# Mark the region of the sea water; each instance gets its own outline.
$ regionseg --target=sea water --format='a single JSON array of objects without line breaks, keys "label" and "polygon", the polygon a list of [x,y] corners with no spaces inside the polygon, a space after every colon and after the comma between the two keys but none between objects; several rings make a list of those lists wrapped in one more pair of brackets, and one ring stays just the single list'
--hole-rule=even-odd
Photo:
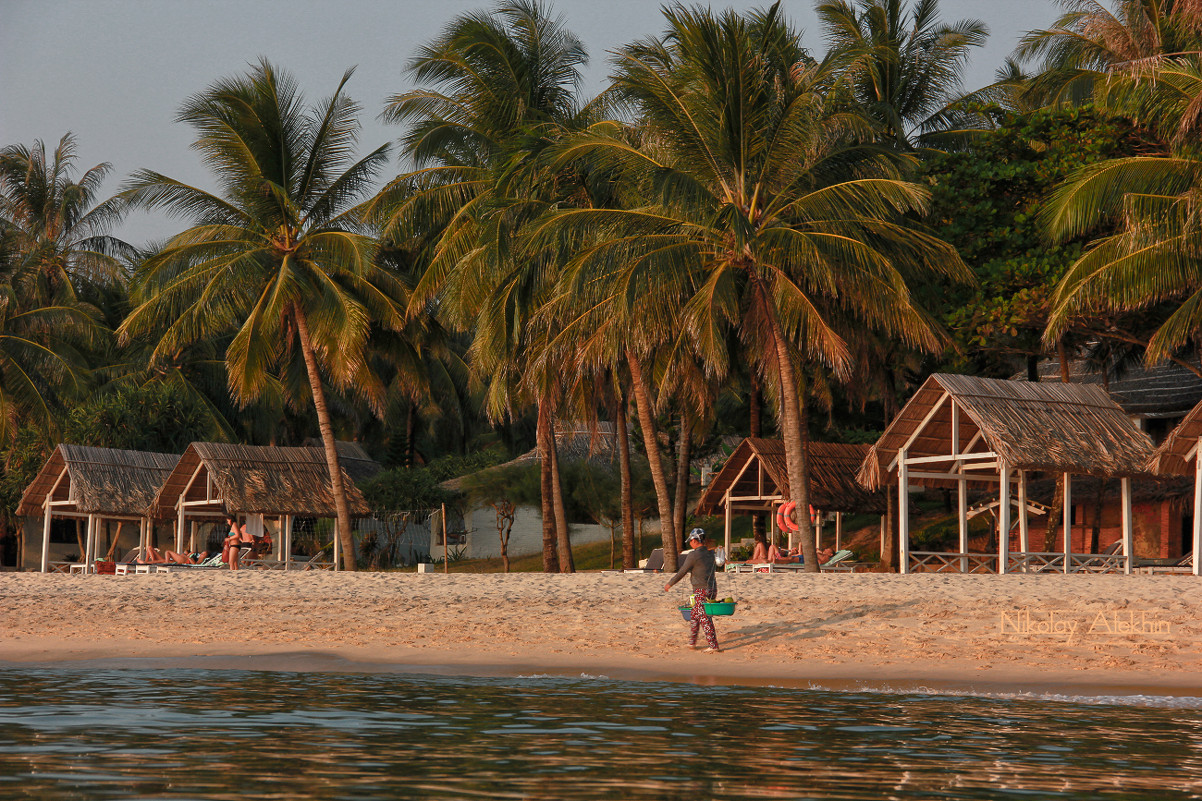
[{"label": "sea water", "polygon": [[765,799],[1202,798],[1202,698],[1069,698],[720,686],[610,680],[602,676],[481,678],[399,673],[329,673],[194,669],[0,669],[0,798],[7,799]]}]

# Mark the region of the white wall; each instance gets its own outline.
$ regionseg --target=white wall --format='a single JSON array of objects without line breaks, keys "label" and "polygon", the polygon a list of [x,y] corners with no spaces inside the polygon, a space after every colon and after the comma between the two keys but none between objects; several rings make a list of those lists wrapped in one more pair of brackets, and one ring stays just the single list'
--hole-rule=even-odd
[{"label": "white wall", "polygon": [[[497,532],[495,511],[487,506],[465,513],[464,524],[468,531],[465,558],[500,558],[500,539]],[[540,510],[534,507],[518,507],[508,544],[508,556],[513,557],[542,553],[542,520]],[[572,524],[571,529],[571,542],[575,545],[610,540],[610,532],[607,527],[591,524]],[[431,555],[435,558],[441,558],[443,549],[438,540],[438,536],[435,532],[431,537]],[[621,526],[616,529],[620,549]]]}]

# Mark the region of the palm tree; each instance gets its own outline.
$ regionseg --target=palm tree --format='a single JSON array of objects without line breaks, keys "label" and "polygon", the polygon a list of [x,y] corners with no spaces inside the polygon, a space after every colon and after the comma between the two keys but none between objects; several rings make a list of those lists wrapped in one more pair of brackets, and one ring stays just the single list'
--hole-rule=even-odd
[{"label": "palm tree", "polygon": [[[829,305],[913,346],[933,348],[938,344],[926,317],[913,306],[904,276],[936,274],[960,280],[972,280],[953,250],[901,219],[905,213],[922,211],[928,193],[902,178],[894,158],[862,143],[873,131],[863,118],[825,104],[833,78],[829,65],[813,65],[776,6],[748,17],[675,7],[667,11],[668,31],[663,37],[626,48],[621,53],[614,89],[634,112],[643,131],[641,146],[634,146],[615,124],[599,125],[563,148],[563,158],[608,159],[644,200],[637,208],[561,210],[546,226],[606,233],[597,245],[585,248],[573,264],[577,282],[608,282],[612,290],[611,318],[624,317],[627,333],[653,331],[663,323],[645,310],[658,298],[669,297],[671,323],[688,330],[708,371],[726,371],[725,328],[736,325],[749,350],[764,357],[757,366],[775,402],[786,449],[791,496],[803,510],[809,501],[802,363],[822,363],[842,376],[850,366],[848,347],[822,312]],[[802,514],[800,540],[810,569],[817,569],[812,530]],[[685,303],[676,307],[678,292],[687,289]]]},{"label": "palm tree", "polygon": [[989,29],[980,20],[962,20],[950,25],[938,21],[938,0],[917,0],[908,15],[901,0],[829,0],[816,7],[831,54],[851,87],[854,102],[881,127],[881,138],[903,151],[912,150],[919,130],[929,130],[937,123],[939,114],[956,96],[971,48],[984,45]]},{"label": "palm tree", "polygon": [[[325,449],[346,568],[354,569],[355,559],[349,511],[324,382],[365,393],[379,386],[364,370],[363,347],[373,322],[398,329],[402,324],[403,287],[375,262],[376,245],[344,210],[366,190],[387,158],[387,145],[354,162],[359,106],[342,91],[354,70],[347,70],[330,99],[308,107],[292,78],[263,59],[245,75],[221,80],[185,102],[177,118],[197,130],[195,143],[221,188],[217,195],[148,170],[135,172],[120,196],[131,206],[162,208],[193,223],[138,267],[134,309],[118,331],[124,340],[151,335],[161,337],[152,358],[167,358],[196,341],[233,333],[225,357],[230,392],[242,403],[251,402],[280,380],[277,376],[301,360]],[[367,398],[379,406],[378,393]]]},{"label": "palm tree", "polygon": [[570,547],[555,475],[553,426],[558,378],[556,372],[531,373],[527,368],[545,332],[532,328],[533,315],[547,301],[557,268],[555,252],[521,253],[522,227],[560,197],[558,177],[547,172],[539,154],[582,114],[577,97],[581,66],[588,60],[582,43],[536,0],[517,0],[489,11],[460,15],[410,63],[409,73],[427,87],[392,97],[384,117],[396,123],[413,123],[401,142],[416,169],[397,178],[369,208],[382,218],[386,234],[401,240],[430,231],[440,231],[425,272],[414,290],[411,314],[436,298],[450,325],[475,332],[470,354],[474,371],[487,382],[490,415],[507,415],[532,401],[537,404],[544,479],[544,568],[550,570],[570,568]]},{"label": "palm tree", "polygon": [[1015,53],[1021,61],[1040,61],[1038,73],[1031,81],[1027,92],[1044,104],[1085,102],[1093,97],[1098,86],[1111,76],[1145,68],[1162,60],[1188,54],[1197,55],[1202,46],[1202,6],[1192,0],[1115,0],[1113,11],[1097,0],[1057,0],[1064,11],[1051,28],[1027,32]]},{"label": "palm tree", "polygon": [[13,279],[21,281],[25,292],[33,292],[45,302],[54,297],[57,301],[74,302],[76,292],[89,283],[122,283],[128,275],[122,262],[133,258],[134,248],[109,233],[122,216],[118,205],[110,201],[96,203],[97,194],[112,166],[107,163],[95,165],[75,180],[76,143],[71,132],[64,135],[54,153],[48,158],[44,143],[38,140],[32,148],[17,144],[0,149],[0,234],[5,238]]}]

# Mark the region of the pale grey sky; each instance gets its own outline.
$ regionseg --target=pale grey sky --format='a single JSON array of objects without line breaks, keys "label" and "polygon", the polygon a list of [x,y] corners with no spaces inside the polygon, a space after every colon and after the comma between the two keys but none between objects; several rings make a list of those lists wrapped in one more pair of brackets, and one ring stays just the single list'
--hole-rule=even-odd
[{"label": "pale grey sky", "polygon": [[[410,89],[402,69],[417,47],[437,34],[456,13],[494,5],[484,0],[99,0],[0,0],[0,146],[43,139],[50,150],[67,130],[76,134],[81,169],[109,160],[114,171],[105,188],[110,194],[133,169],[146,167],[195,184],[211,186],[197,157],[189,149],[191,130],[172,121],[182,101],[222,77],[240,72],[262,55],[294,75],[311,101],[328,96],[346,68],[358,65],[347,92],[364,106],[361,148],[366,151],[399,136],[400,130],[376,120],[388,96]],[[593,94],[604,84],[610,50],[663,29],[660,3],[643,0],[553,0],[552,7],[585,42],[591,57],[585,90]],[[975,53],[965,88],[985,86],[1023,31],[1048,25],[1058,13],[1052,0],[941,0],[940,9],[946,22],[969,17],[985,20],[991,31],[989,44]],[[815,0],[785,0],[784,6],[796,26],[805,31],[805,45],[819,55],[825,50],[813,12]],[[129,221],[121,233],[135,243],[178,230],[178,222],[140,218]],[[712,7],[757,8],[768,0],[714,0]]]}]

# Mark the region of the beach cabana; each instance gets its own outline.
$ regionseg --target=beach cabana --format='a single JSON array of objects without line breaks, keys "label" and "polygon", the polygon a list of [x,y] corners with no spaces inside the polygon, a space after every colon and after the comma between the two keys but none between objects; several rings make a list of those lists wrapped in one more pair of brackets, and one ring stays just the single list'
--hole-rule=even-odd
[{"label": "beach cabana", "polygon": [[[774,541],[776,536],[775,509],[789,499],[789,482],[783,441],[748,437],[739,444],[718,473],[714,475],[698,503],[697,514],[707,516],[724,515],[725,543],[728,553],[731,547],[731,531],[733,514],[768,514]],[[856,472],[868,454],[869,445],[811,442],[808,446],[810,465],[810,504],[819,513],[836,513],[836,550],[840,546],[842,514],[864,512],[883,514],[887,505],[884,493],[867,490],[856,481]]]},{"label": "beach cabana", "polygon": [[147,510],[155,495],[180,458],[173,454],[135,451],[60,444],[55,449],[38,475],[27,488],[18,506],[17,515],[43,518],[40,570],[46,573],[50,568],[50,537],[52,522],[56,517],[86,521],[86,544],[79,560],[86,570],[95,561],[99,532],[109,520],[121,523],[131,522],[139,525],[139,549],[144,548],[152,522]]},{"label": "beach cabana", "polygon": [[1199,456],[1199,451],[1202,446],[1202,403],[1198,403],[1185,417],[1155,452],[1148,465],[1149,469],[1158,475],[1167,476],[1193,476],[1192,561],[1192,571],[1194,575],[1202,575],[1202,460]]},{"label": "beach cabana", "polygon": [[[1131,479],[1148,475],[1146,465],[1153,452],[1151,441],[1098,385],[1018,382],[935,373],[921,386],[873,447],[859,472],[859,481],[870,489],[898,488],[900,571],[909,572],[911,567],[940,569],[957,566],[962,571],[1062,570],[1066,572],[1091,569],[1092,555],[1071,553],[1071,538],[1066,536],[1062,553],[1032,552],[1029,546],[1027,480],[1032,472],[1064,475],[1064,531],[1071,531],[1072,475],[1122,479],[1122,561],[1124,572],[1131,572],[1133,552]],[[958,494],[959,550],[955,553],[911,553],[909,549],[909,505],[905,502],[912,486],[955,488]],[[998,486],[998,554],[968,554],[968,484]],[[1012,493],[1018,494],[1019,550],[1010,554]]]},{"label": "beach cabana", "polygon": [[[318,447],[281,447],[199,442],[190,445],[161,486],[150,507],[150,514],[159,519],[174,518],[176,526],[176,550],[182,550],[190,522],[219,521],[227,514],[250,516],[248,528],[263,524],[264,516],[279,519],[281,537],[276,538],[277,555],[286,567],[290,558],[292,528],[295,518],[334,518],[336,513],[324,448]],[[357,443],[337,442],[351,516],[368,517],[372,512],[354,483],[380,471],[380,467]],[[337,566],[340,545],[339,538],[334,536],[334,561]],[[188,549],[196,550],[194,541]]]}]

